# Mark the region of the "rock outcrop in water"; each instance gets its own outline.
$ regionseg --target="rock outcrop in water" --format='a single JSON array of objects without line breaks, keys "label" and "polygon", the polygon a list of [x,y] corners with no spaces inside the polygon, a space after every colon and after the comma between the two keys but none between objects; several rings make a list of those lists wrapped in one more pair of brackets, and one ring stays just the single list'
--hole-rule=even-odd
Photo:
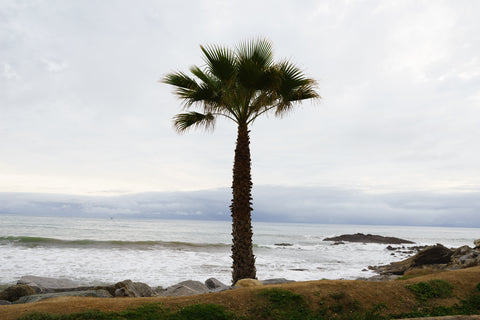
[{"label": "rock outcrop in water", "polygon": [[372,243],[387,244],[413,244],[414,242],[407,240],[394,237],[386,237],[378,235],[367,234],[359,233],[354,234],[347,234],[339,236],[328,238],[323,239],[323,241],[346,242]]},{"label": "rock outcrop in water", "polygon": [[432,246],[428,246],[413,256],[404,260],[396,262],[393,262],[388,265],[373,267],[368,267],[372,270],[374,270],[382,275],[402,275],[409,271],[416,269],[422,269],[429,268],[435,270],[441,270],[458,269],[476,266],[480,265],[480,247],[476,246],[472,248],[468,246],[464,246],[454,249],[447,248],[440,244]]}]

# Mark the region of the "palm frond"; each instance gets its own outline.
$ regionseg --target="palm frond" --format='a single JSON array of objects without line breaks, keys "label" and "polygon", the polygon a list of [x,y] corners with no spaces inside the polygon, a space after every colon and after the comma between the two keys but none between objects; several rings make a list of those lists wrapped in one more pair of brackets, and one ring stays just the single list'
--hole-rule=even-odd
[{"label": "palm frond", "polygon": [[217,78],[222,81],[230,81],[236,72],[236,68],[237,60],[234,52],[227,48],[219,46],[200,46],[201,49],[204,55],[204,59],[207,65],[209,73]]},{"label": "palm frond", "polygon": [[177,114],[174,118],[173,116],[174,126],[177,132],[181,133],[186,131],[192,127],[203,127],[207,130],[209,129],[213,129],[215,124],[215,117],[212,113],[208,113],[204,114],[196,112],[190,112],[186,113]]},{"label": "palm frond", "polygon": [[272,45],[270,41],[266,39],[262,38],[259,38],[251,40],[242,42],[236,49],[237,54],[240,61],[244,61],[249,60],[257,65],[262,68],[267,68],[273,64],[273,54]]},{"label": "palm frond", "polygon": [[211,85],[215,83],[215,79],[207,74],[197,66],[193,66],[190,68],[190,72],[198,78],[204,83],[208,85]]},{"label": "palm frond", "polygon": [[198,83],[192,78],[182,72],[175,72],[166,75],[161,81],[162,82],[171,85],[175,87],[174,93],[181,99],[187,99],[190,97],[191,93],[199,89]]},{"label": "palm frond", "polygon": [[297,67],[288,61],[284,61],[278,65],[281,82],[278,88],[278,94],[280,98],[279,102],[275,111],[276,116],[280,116],[288,112],[291,108],[293,102],[299,102],[308,99],[318,99],[320,97],[316,91],[316,81],[310,78],[305,77],[302,71]]},{"label": "palm frond", "polygon": [[270,80],[268,71],[273,64],[273,55],[271,43],[267,40],[263,39],[258,39],[256,40],[242,42],[237,48],[238,66],[238,80],[239,84],[249,89],[258,90],[263,90],[270,86]]}]

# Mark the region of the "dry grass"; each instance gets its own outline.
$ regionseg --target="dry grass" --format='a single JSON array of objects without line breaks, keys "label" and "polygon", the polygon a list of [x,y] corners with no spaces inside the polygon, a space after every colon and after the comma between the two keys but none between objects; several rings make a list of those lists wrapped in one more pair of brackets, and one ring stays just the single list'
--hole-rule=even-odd
[{"label": "dry grass", "polygon": [[254,307],[256,300],[255,293],[264,288],[281,288],[303,295],[311,306],[317,306],[326,297],[341,293],[346,300],[356,301],[366,309],[383,302],[388,308],[385,312],[392,313],[409,312],[418,302],[412,292],[405,288],[405,285],[433,279],[443,279],[454,285],[453,298],[439,299],[434,303],[441,305],[450,306],[471,294],[475,289],[476,284],[480,283],[480,267],[423,275],[405,280],[401,280],[381,282],[338,280],[325,280],[291,283],[258,287],[244,288],[215,293],[186,297],[119,298],[59,297],[28,304],[0,306],[0,319],[5,320],[12,320],[22,315],[35,311],[62,314],[66,314],[93,309],[104,311],[118,311],[148,303],[161,303],[162,306],[173,309],[187,305],[209,303],[223,305],[226,309],[239,314]]}]

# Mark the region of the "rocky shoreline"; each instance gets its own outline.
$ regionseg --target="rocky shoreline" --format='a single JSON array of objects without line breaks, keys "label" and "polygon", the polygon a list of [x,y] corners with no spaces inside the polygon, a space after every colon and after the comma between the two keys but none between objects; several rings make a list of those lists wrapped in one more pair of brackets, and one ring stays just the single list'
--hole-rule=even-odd
[{"label": "rocky shoreline", "polygon": [[[65,296],[98,297],[102,298],[125,297],[172,297],[187,296],[224,291],[237,288],[294,282],[283,278],[269,279],[262,281],[251,279],[242,279],[233,286],[227,285],[214,278],[207,279],[204,283],[192,280],[184,281],[164,289],[161,287],[153,288],[144,283],[125,280],[112,285],[100,286],[82,286],[77,282],[67,279],[58,279],[28,275],[20,278],[15,285],[11,286],[0,292],[0,305],[31,303],[50,298]],[[334,241],[333,245],[341,244],[345,241],[350,242],[388,243],[387,250],[404,254],[415,254],[404,260],[380,266],[371,266],[367,268],[379,274],[368,278],[360,278],[356,280],[377,281],[383,281],[395,279],[403,275],[425,272],[431,272],[461,269],[480,265],[480,239],[474,241],[474,247],[464,246],[457,248],[447,248],[440,244],[429,246],[394,247],[389,244],[413,243],[409,240],[371,235],[355,234],[323,239],[327,241]]]},{"label": "rocky shoreline", "polygon": [[214,278],[209,278],[203,283],[199,281],[190,280],[184,281],[164,289],[161,287],[153,288],[142,282],[134,282],[130,280],[125,280],[112,285],[102,286],[80,286],[74,281],[67,279],[60,279],[27,275],[22,277],[18,280],[16,285],[11,286],[0,292],[0,305],[31,303],[50,298],[65,296],[95,297],[102,298],[139,297],[172,297],[187,296],[217,292],[243,287],[288,283],[294,281],[281,278],[275,279],[269,279],[262,281],[251,279],[244,279],[239,281],[233,286],[229,286]]}]

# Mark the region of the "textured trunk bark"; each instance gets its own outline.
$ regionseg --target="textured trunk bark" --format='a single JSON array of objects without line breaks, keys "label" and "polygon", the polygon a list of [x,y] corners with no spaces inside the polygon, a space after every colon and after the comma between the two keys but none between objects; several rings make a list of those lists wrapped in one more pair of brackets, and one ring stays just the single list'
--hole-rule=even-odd
[{"label": "textured trunk bark", "polygon": [[232,189],[233,197],[231,207],[233,244],[232,249],[233,266],[232,277],[233,283],[241,279],[248,278],[256,279],[255,258],[253,254],[252,241],[251,211],[253,210],[252,206],[251,188],[252,190],[250,148],[249,133],[247,125],[239,125],[235,154],[233,170],[233,178]]}]

